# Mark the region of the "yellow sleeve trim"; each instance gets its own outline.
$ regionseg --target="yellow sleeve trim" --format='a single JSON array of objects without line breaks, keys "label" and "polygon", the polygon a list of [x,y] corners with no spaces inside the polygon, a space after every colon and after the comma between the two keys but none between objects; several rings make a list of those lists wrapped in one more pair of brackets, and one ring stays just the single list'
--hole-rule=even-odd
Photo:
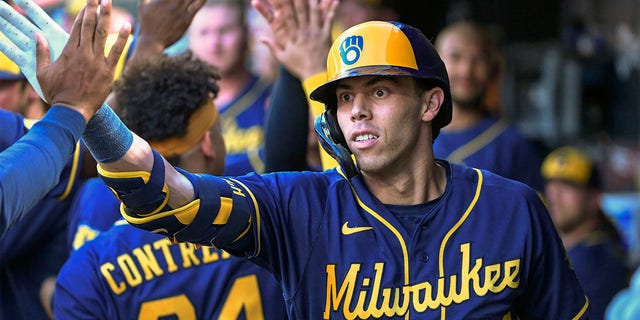
[{"label": "yellow sleeve trim", "polygon": [[129,223],[138,225],[148,223],[162,218],[171,216],[175,216],[177,220],[183,224],[187,225],[192,222],[196,215],[199,209],[200,203],[200,199],[197,199],[179,208],[168,211],[158,213],[154,215],[140,218],[130,216],[126,213],[124,204],[121,204],[120,210],[122,215]]},{"label": "yellow sleeve trim", "polygon": [[589,304],[589,300],[585,295],[585,300],[586,300],[584,305],[577,315],[576,316],[571,319],[573,320],[577,320],[581,318],[586,312],[588,308]]},{"label": "yellow sleeve trim", "polygon": [[233,202],[231,198],[225,197],[221,197],[220,200],[220,207],[215,219],[214,220],[212,224],[217,225],[221,225],[226,224],[230,215],[232,211],[233,206]]},{"label": "yellow sleeve trim", "polygon": [[150,172],[144,171],[117,172],[108,171],[102,168],[100,164],[97,165],[98,174],[105,177],[115,179],[123,179],[138,178],[142,179],[144,183],[148,183],[150,176]]},{"label": "yellow sleeve trim", "polygon": [[72,161],[72,164],[69,176],[69,179],[64,191],[57,199],[61,201],[65,200],[69,196],[76,181],[76,176],[78,169],[80,160],[81,150],[82,150],[79,140],[76,145]]}]

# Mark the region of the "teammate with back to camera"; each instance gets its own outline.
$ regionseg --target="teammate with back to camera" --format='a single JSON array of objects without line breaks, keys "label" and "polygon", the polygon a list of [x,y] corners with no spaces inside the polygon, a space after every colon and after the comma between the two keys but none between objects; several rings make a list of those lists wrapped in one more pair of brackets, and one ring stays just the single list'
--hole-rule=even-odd
[{"label": "teammate with back to camera", "polygon": [[[187,243],[172,245],[165,237],[135,228],[118,218],[120,202],[100,179],[96,178],[85,183],[75,200],[71,217],[70,231],[75,233],[72,249],[77,249],[63,267],[57,279],[53,308],[57,319],[115,319],[177,317],[181,319],[282,319],[287,317],[281,290],[272,275],[261,267],[212,247],[197,247]],[[218,89],[216,83],[218,76],[213,67],[186,52],[172,57],[158,55],[130,62],[122,76],[115,84],[113,101],[124,116],[124,120],[133,130],[151,141],[152,145],[175,164],[186,170],[219,175],[224,171],[225,150],[220,127],[220,118],[213,100]],[[101,227],[106,225],[114,225],[107,230]],[[175,0],[163,0],[168,4]]]},{"label": "teammate with back to camera", "polygon": [[[124,204],[123,215],[132,225],[167,236],[176,241],[214,245],[268,268],[281,283],[291,318],[309,319],[326,318],[376,318],[467,319],[471,318],[584,319],[589,306],[546,210],[536,192],[525,185],[484,171],[434,159],[431,142],[451,118],[451,104],[446,70],[434,47],[420,31],[403,23],[374,21],[353,26],[336,39],[327,59],[329,81],[312,93],[312,98],[325,102],[327,110],[315,123],[322,142],[338,160],[341,167],[323,172],[289,172],[233,177],[217,177],[174,170],[148,143],[130,132],[118,130],[99,142],[110,147],[101,149],[91,137],[87,140],[99,162],[102,179],[117,191]],[[128,151],[121,157],[109,160],[111,147],[126,147]],[[293,10],[289,2],[272,6],[274,10]],[[278,11],[269,24],[291,17]],[[95,125],[124,126],[114,119]],[[77,96],[72,101],[85,101],[85,97]]]}]

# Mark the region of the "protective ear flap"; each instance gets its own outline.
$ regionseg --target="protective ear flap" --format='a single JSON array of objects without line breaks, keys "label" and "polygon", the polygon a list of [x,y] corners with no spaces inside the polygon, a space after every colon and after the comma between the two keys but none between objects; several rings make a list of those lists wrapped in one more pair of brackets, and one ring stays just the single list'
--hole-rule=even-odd
[{"label": "protective ear flap", "polygon": [[352,158],[344,137],[338,125],[337,120],[328,110],[317,116],[314,122],[314,128],[319,138],[320,143],[324,150],[332,157],[337,160],[347,177],[350,178],[358,174],[358,170]]},{"label": "protective ear flap", "polygon": [[346,142],[346,140],[339,126],[337,119],[334,114],[332,114],[330,110],[326,110],[323,114],[325,121],[330,133],[331,138],[334,142],[343,146],[351,153]]}]

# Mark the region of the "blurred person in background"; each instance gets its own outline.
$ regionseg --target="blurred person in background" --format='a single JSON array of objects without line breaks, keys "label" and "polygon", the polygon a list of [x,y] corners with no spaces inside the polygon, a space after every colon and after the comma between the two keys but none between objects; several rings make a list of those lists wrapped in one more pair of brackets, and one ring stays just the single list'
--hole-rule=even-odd
[{"label": "blurred person in background", "polygon": [[241,175],[251,172],[264,173],[264,123],[272,84],[252,72],[249,67],[250,42],[249,27],[247,21],[247,3],[243,0],[209,0],[196,15],[188,31],[189,47],[196,57],[216,67],[221,77],[218,82],[219,90],[215,103],[220,112],[222,123],[222,130],[227,149],[226,167],[224,175]]},{"label": "blurred person in background", "polygon": [[452,122],[442,129],[440,136],[434,143],[435,157],[453,162],[488,170],[505,177],[525,183],[541,192],[543,185],[539,170],[542,157],[535,145],[504,119],[490,112],[485,102],[486,95],[494,82],[498,79],[502,71],[498,49],[489,34],[481,25],[468,21],[459,21],[445,27],[436,38],[435,45],[446,66],[450,81],[453,104]]},{"label": "blurred person in background", "polygon": [[13,112],[21,114],[25,118],[34,120],[39,119],[47,112],[48,105],[42,101],[36,92],[26,78],[21,72],[18,66],[3,53],[0,52],[0,108]]},{"label": "blurred person in background", "polygon": [[627,285],[629,273],[622,238],[618,230],[601,208],[601,177],[596,163],[587,153],[574,146],[564,146],[554,150],[544,159],[541,169],[545,182],[544,192],[551,217],[567,251],[576,273],[591,303],[590,319],[603,319],[605,310],[614,295]]}]

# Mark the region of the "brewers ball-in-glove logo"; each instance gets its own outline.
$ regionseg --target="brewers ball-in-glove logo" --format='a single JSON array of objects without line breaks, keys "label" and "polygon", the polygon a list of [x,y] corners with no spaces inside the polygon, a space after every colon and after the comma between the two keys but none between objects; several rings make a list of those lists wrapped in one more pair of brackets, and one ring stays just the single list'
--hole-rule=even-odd
[{"label": "brewers ball-in-glove logo", "polygon": [[350,36],[343,40],[340,46],[340,55],[343,62],[347,65],[351,65],[358,61],[359,58],[363,49],[363,36]]}]

